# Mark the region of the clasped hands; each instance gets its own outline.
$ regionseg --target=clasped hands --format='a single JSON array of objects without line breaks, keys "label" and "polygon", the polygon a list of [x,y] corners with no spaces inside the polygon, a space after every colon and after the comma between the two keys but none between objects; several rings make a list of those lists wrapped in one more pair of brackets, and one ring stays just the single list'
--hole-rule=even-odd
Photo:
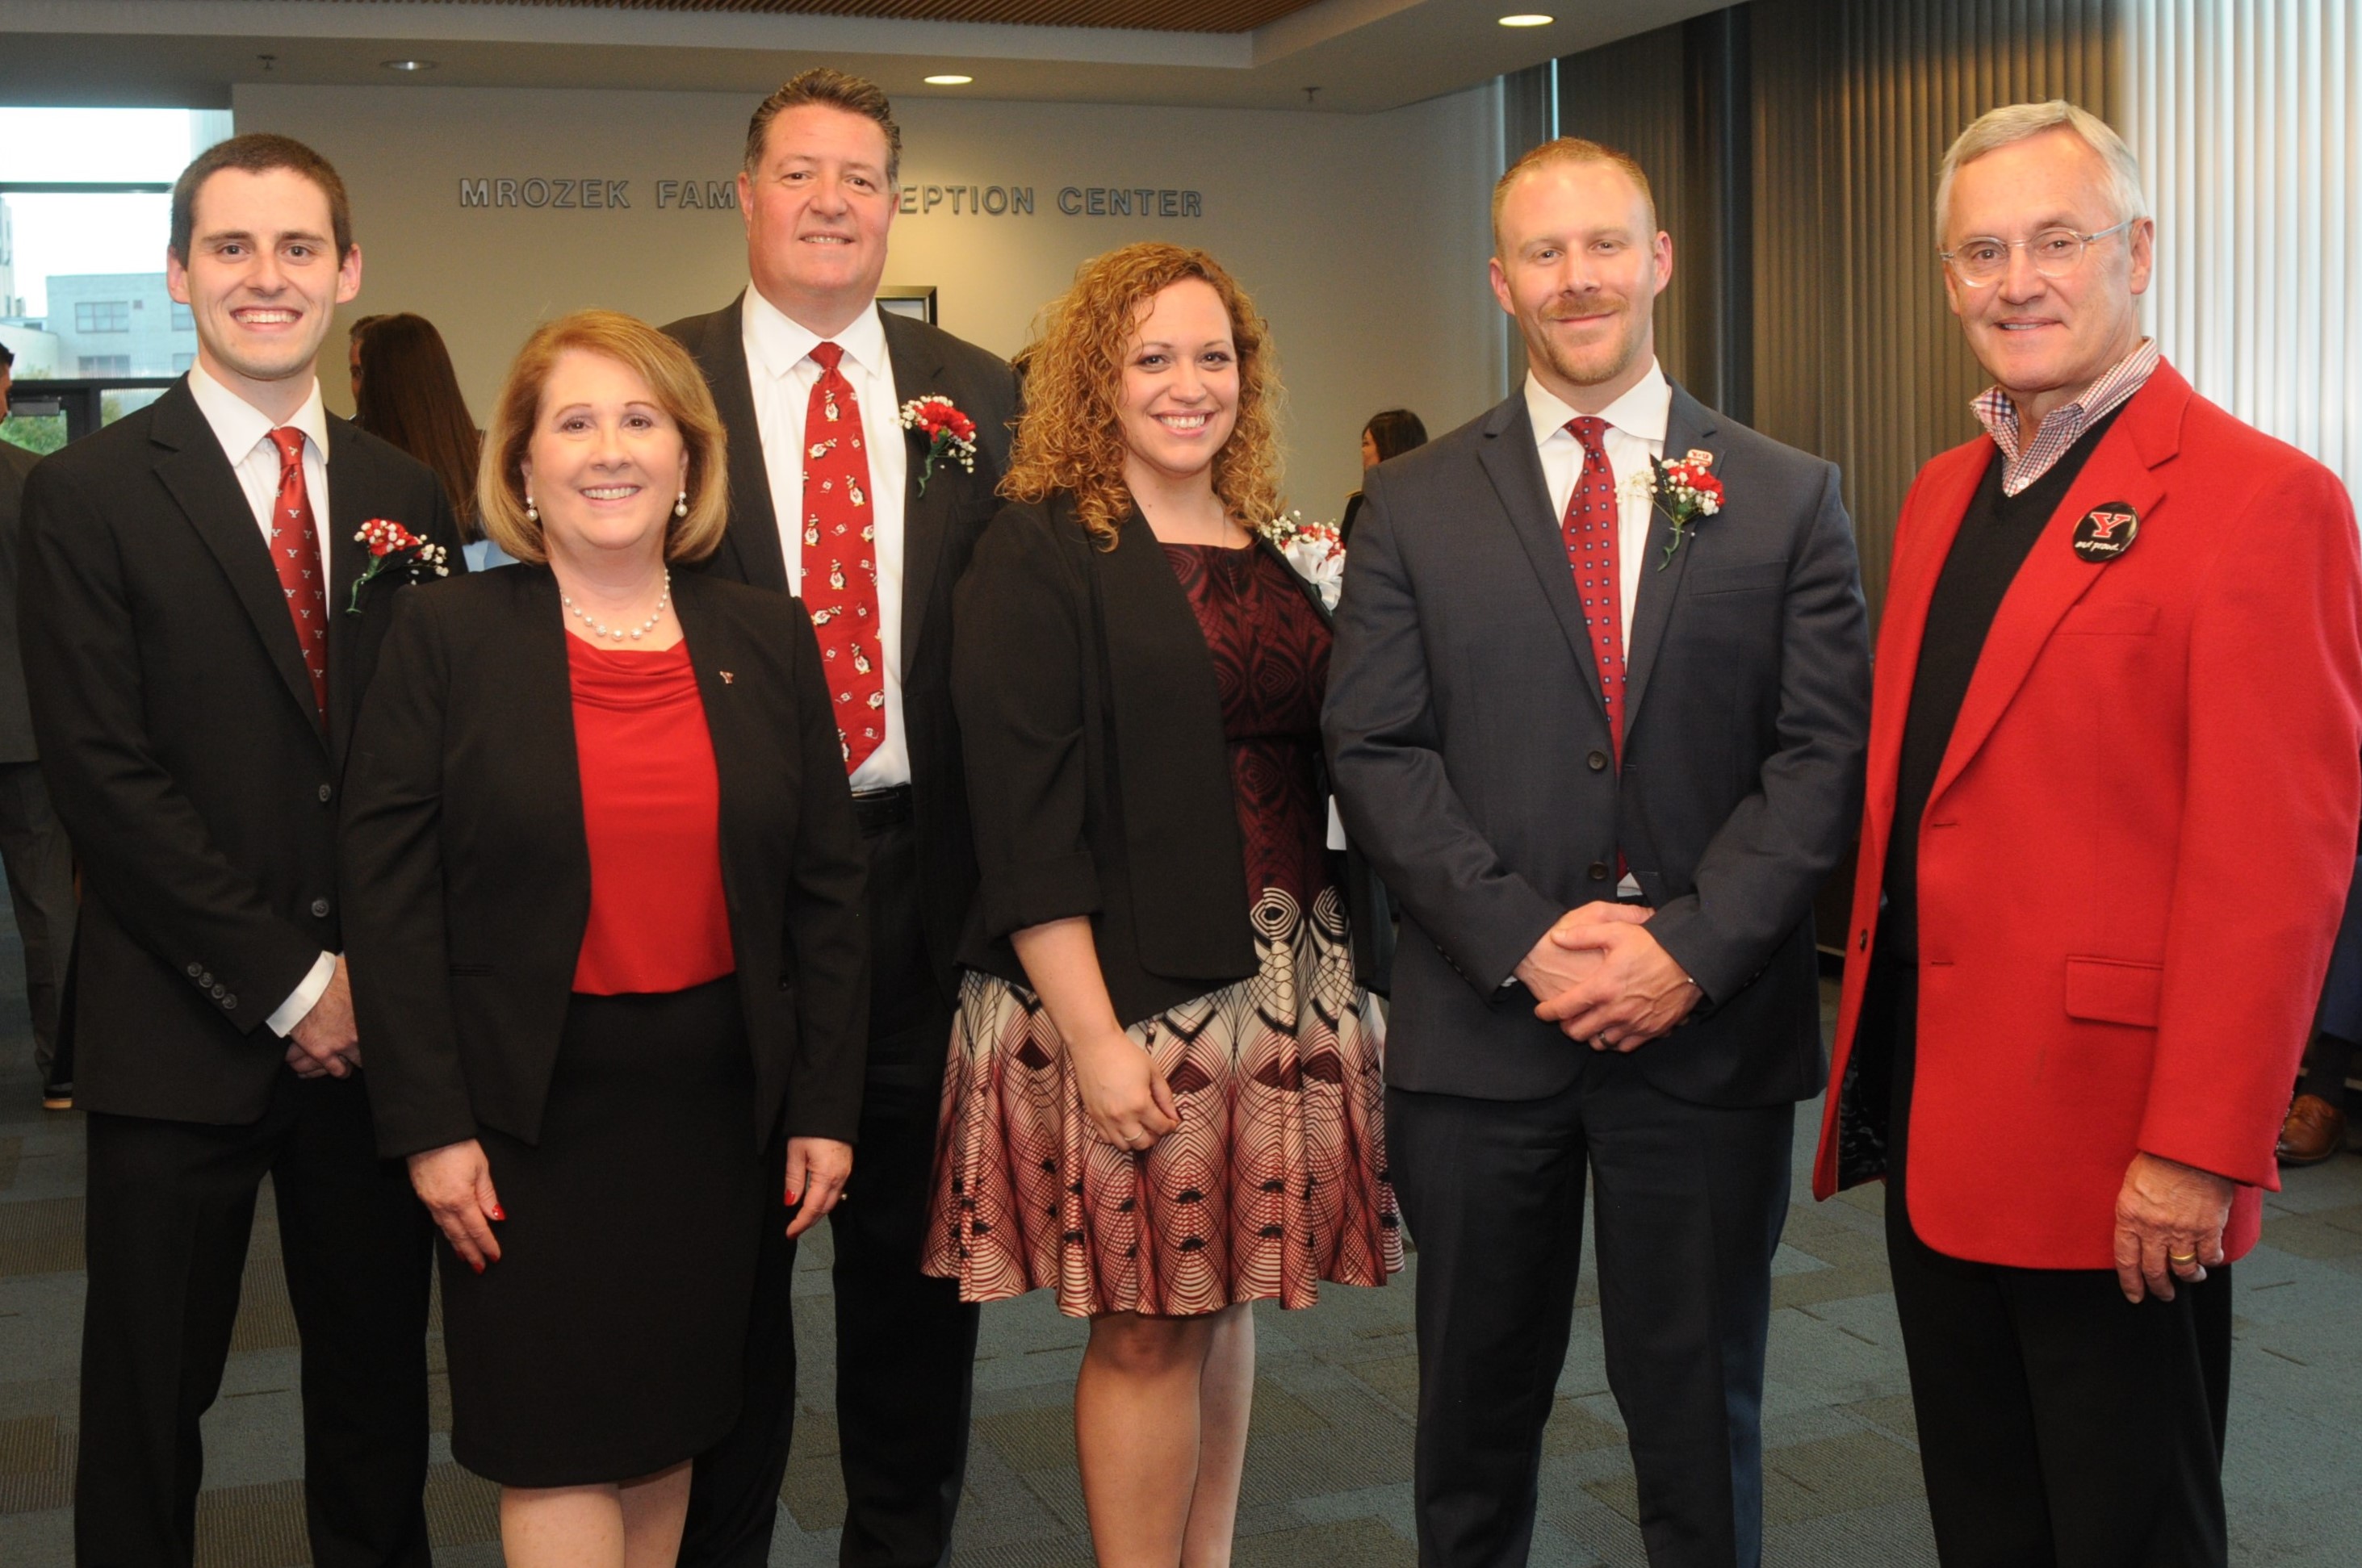
[{"label": "clasped hands", "polygon": [[362,1065],[355,1014],[345,958],[338,954],[330,982],[314,1005],[293,1026],[287,1038],[285,1063],[300,1079],[345,1078]]},{"label": "clasped hands", "polygon": [[1515,976],[1537,1000],[1536,1016],[1557,1025],[1563,1034],[1595,1049],[1627,1053],[1672,1031],[1695,1006],[1703,994],[1691,978],[1644,927],[1654,911],[1647,906],[1598,901],[1567,911],[1516,968]]}]

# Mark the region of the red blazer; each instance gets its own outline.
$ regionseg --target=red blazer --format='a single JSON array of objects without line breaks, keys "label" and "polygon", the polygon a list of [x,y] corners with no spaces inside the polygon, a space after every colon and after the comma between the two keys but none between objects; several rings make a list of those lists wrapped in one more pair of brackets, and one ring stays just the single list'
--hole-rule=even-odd
[{"label": "red blazer", "polygon": [[[2102,439],[2008,591],[1990,630],[1920,826],[1917,1069],[1908,1139],[1912,1223],[1932,1248],[1970,1260],[2051,1269],[2112,1267],[2114,1204],[2130,1158],[2140,1150],[2222,1174],[2241,1184],[2224,1243],[2235,1258],[2257,1238],[2261,1188],[2278,1186],[2273,1151],[2346,894],[2362,799],[2362,576],[2354,510],[2344,488],[2322,465],[2237,422],[2162,363]],[[1843,995],[1814,1190],[1824,1199],[1838,1189],[1838,1127],[1856,1111],[1844,1092],[1876,927],[1903,735],[1930,595],[1993,447],[1982,437],[1930,461],[1904,502],[1878,649],[1866,804]],[[2138,514],[2136,543],[2103,565],[2072,550],[2078,521],[2114,502]]]}]

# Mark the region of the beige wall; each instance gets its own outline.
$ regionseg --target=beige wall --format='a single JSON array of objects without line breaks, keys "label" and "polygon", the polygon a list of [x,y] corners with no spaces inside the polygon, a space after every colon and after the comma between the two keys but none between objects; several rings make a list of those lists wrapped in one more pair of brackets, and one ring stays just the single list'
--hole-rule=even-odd
[{"label": "beige wall", "polygon": [[[1004,356],[1021,345],[1034,313],[1089,255],[1135,238],[1165,237],[1206,247],[1239,275],[1272,323],[1290,398],[1288,497],[1310,517],[1333,518],[1357,480],[1359,425],[1380,407],[1410,406],[1439,433],[1488,406],[1500,385],[1503,336],[1485,280],[1486,195],[1499,166],[1495,92],[1487,87],[1378,115],[916,100],[902,104],[904,186],[1032,186],[1032,215],[952,213],[950,201],[896,219],[886,282],[937,286],[942,325]],[[743,229],[735,211],[657,209],[658,180],[726,181],[734,173],[751,103],[736,95],[388,87],[362,89],[240,86],[234,94],[237,128],[292,134],[331,158],[349,185],[366,263],[363,293],[346,316],[408,309],[435,320],[451,346],[470,406],[484,418],[507,360],[534,323],[593,304],[663,321],[723,304],[745,283]],[[462,177],[628,180],[629,211],[462,209]],[[1068,217],[1057,206],[1067,185],[1198,191],[1203,217]],[[340,334],[323,365],[332,407],[346,406]]]}]

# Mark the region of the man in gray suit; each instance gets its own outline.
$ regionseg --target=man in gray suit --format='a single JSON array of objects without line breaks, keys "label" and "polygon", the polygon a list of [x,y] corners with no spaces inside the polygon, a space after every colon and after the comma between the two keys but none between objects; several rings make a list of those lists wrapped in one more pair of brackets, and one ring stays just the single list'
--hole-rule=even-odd
[{"label": "man in gray suit", "polygon": [[1568,1342],[1589,1172],[1609,1381],[1628,1429],[1651,1564],[1753,1564],[1761,1554],[1760,1402],[1772,1257],[1786,1212],[1794,1108],[1824,1082],[1811,902],[1856,828],[1868,712],[1866,618],[1837,469],[1722,418],[1666,380],[1655,359],[1651,312],[1672,265],[1643,172],[1624,154],[1569,137],[1527,153],[1495,189],[1493,291],[1521,328],[1531,370],[1520,390],[1469,425],[1373,470],[1346,570],[1324,726],[1345,826],[1404,906],[1387,1064],[1391,1171],[1418,1247],[1420,1389],[1415,1487],[1422,1565],[1521,1564],[1530,1545],[1543,1431]]},{"label": "man in gray suit", "polygon": [[[31,730],[26,685],[17,630],[17,582],[22,490],[38,455],[0,439],[0,865],[4,865],[25,959],[27,992],[46,1109],[72,1108],[71,1064],[57,1060],[60,1012],[75,919],[75,897],[70,846],[50,806]],[[5,419],[15,356],[0,344],[0,419]]]}]

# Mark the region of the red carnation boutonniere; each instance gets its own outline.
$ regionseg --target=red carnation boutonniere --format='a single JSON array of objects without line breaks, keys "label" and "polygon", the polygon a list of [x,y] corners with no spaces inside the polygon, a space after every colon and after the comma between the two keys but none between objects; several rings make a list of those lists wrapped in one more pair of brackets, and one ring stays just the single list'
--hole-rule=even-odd
[{"label": "red carnation boutonniere", "polygon": [[1714,456],[1710,451],[1693,448],[1678,460],[1650,459],[1650,473],[1635,478],[1646,488],[1652,506],[1666,516],[1672,524],[1671,537],[1656,567],[1661,571],[1668,565],[1701,518],[1716,514],[1721,510],[1725,493],[1721,481],[1709,471]]},{"label": "red carnation boutonniere", "polygon": [[437,577],[447,576],[447,553],[444,547],[421,539],[398,522],[384,519],[371,519],[363,523],[353,538],[368,547],[371,560],[355,581],[346,612],[357,615],[361,612],[360,598],[363,589],[392,565],[405,566],[414,583],[430,571]]},{"label": "red carnation boutonniere", "polygon": [[916,493],[922,497],[937,459],[947,456],[958,462],[966,471],[973,473],[976,449],[974,422],[946,397],[933,394],[907,401],[900,410],[901,427],[924,437],[927,444]]}]

